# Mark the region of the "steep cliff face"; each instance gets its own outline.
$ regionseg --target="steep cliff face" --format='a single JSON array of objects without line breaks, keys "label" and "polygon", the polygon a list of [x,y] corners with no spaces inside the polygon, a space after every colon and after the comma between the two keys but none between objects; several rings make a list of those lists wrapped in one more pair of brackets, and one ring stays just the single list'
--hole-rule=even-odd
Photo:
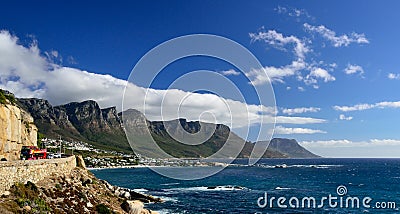
[{"label": "steep cliff face", "polygon": [[275,138],[271,140],[269,145],[268,150],[272,151],[276,151],[284,154],[291,158],[316,158],[321,157],[309,151],[300,145],[295,139]]},{"label": "steep cliff face", "polygon": [[68,119],[67,113],[62,109],[53,106],[46,100],[34,98],[30,98],[28,99],[18,99],[19,105],[31,114],[34,119],[35,123],[40,130],[46,130],[46,133],[52,136],[56,137],[57,135],[68,136],[75,136],[80,134]]},{"label": "steep cliff face", "polygon": [[[158,156],[148,148],[153,138],[158,146],[171,155],[177,157],[207,157],[219,151],[224,145],[226,149],[218,158],[234,157],[238,156],[244,158],[248,158],[253,151],[254,147],[253,143],[247,142],[236,134],[230,131],[229,127],[222,124],[213,124],[203,123],[196,121],[187,121],[184,119],[180,119],[169,121],[148,121],[145,116],[139,111],[130,109],[118,114],[115,107],[103,109],[94,101],[75,102],[64,105],[54,107],[46,100],[32,98],[30,99],[17,99],[18,103],[26,110],[30,112],[34,119],[40,131],[48,137],[57,138],[61,135],[64,139],[71,140],[81,140],[92,144],[99,148],[131,152],[134,147],[136,151],[147,152],[149,156]],[[319,157],[304,149],[293,140],[283,139],[273,139],[263,157],[268,158],[296,158]],[[202,145],[187,145],[182,143],[170,136],[184,136],[184,133],[196,134],[201,130],[205,130],[204,134],[197,135],[198,139],[202,139],[206,136],[208,136]],[[127,130],[127,134],[131,142],[127,140],[124,130]],[[234,152],[241,151],[239,155]],[[229,146],[225,146],[227,141]]]},{"label": "steep cliff face", "polygon": [[34,125],[33,120],[29,113],[28,113],[17,106],[9,104],[0,104],[0,158],[5,158],[8,160],[15,160],[19,159],[19,154],[22,146],[27,145],[37,145],[37,127]]},{"label": "steep cliff face", "polygon": [[66,112],[68,119],[83,137],[104,148],[116,150],[131,151],[131,149],[123,131],[121,121],[118,115],[115,107],[105,108],[107,109],[101,109],[97,102],[90,100],[89,101],[79,102],[75,102],[60,106],[54,107]]},{"label": "steep cliff face", "polygon": [[52,106],[47,100],[32,98],[27,99],[17,99],[19,104],[32,115],[41,133],[45,134],[46,137],[57,138],[62,135],[63,139],[77,141],[81,140],[92,144],[100,148],[111,150],[120,150],[128,152],[131,150],[122,127],[120,118],[115,107],[101,109],[98,104],[94,101],[75,102],[59,106]]}]

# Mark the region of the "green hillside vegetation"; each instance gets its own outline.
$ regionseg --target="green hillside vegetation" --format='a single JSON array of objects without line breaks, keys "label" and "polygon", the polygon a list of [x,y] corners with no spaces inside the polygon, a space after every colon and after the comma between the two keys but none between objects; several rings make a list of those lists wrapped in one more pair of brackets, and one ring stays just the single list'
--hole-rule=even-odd
[{"label": "green hillside vegetation", "polygon": [[6,104],[11,103],[9,104],[15,105],[16,101],[14,95],[6,93],[5,92],[4,90],[0,89],[0,104]]}]

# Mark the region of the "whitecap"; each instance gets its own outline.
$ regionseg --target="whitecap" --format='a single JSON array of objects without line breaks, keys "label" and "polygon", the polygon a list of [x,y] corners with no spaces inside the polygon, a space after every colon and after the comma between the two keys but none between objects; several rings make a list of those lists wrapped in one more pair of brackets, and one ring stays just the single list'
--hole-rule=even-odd
[{"label": "whitecap", "polygon": [[133,191],[141,193],[149,191],[148,190],[143,188],[139,188],[137,189],[133,189]]},{"label": "whitecap", "polygon": [[293,188],[279,187],[279,186],[274,189],[276,190],[289,190]]},{"label": "whitecap", "polygon": [[164,184],[159,184],[162,186],[166,186],[177,185],[181,183],[166,183]]},{"label": "whitecap", "polygon": [[206,186],[194,187],[180,188],[162,189],[165,191],[203,191],[236,191],[243,190],[247,189],[247,188],[239,186],[228,185],[224,185],[225,186]]},{"label": "whitecap", "polygon": [[166,209],[163,209],[155,211],[160,214],[180,214],[177,212],[173,212],[172,210]]},{"label": "whitecap", "polygon": [[177,198],[162,196],[157,197],[159,198],[166,202],[175,202],[173,203],[178,202],[178,199]]}]

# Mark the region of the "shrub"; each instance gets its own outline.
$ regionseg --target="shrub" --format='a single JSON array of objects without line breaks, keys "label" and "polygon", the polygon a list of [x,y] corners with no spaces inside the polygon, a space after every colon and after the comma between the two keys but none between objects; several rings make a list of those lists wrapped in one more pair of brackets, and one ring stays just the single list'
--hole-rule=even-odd
[{"label": "shrub", "polygon": [[109,209],[109,207],[103,204],[99,204],[97,205],[96,206],[96,211],[100,214],[110,214],[114,213]]},{"label": "shrub", "polygon": [[11,188],[11,192],[17,197],[19,198],[32,200],[38,197],[38,190],[36,186],[36,185],[31,182],[28,181],[27,184],[17,183]]},{"label": "shrub", "polygon": [[58,183],[54,186],[59,190],[62,190],[62,185]]},{"label": "shrub", "polygon": [[16,104],[16,100],[14,96],[15,95],[10,94],[9,95],[5,95],[6,99],[8,99],[11,104],[14,105]]},{"label": "shrub", "polygon": [[7,103],[6,100],[7,100],[5,96],[4,91],[0,89],[0,104],[6,104]]},{"label": "shrub", "polygon": [[5,90],[0,89],[0,104],[7,104],[7,100],[13,105],[17,104],[16,103],[16,100],[14,96],[15,95],[9,94],[7,94],[3,91]]}]

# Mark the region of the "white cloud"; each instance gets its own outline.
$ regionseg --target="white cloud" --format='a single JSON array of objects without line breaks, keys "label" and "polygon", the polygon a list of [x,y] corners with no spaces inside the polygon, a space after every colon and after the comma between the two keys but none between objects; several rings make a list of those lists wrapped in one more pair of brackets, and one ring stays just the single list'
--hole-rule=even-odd
[{"label": "white cloud", "polygon": [[[298,81],[302,81],[307,85],[312,85],[315,89],[319,89],[318,82],[320,80],[326,83],[337,79],[328,71],[336,66],[336,64],[326,65],[328,70],[321,67],[320,67],[324,62],[310,64],[305,61],[307,53],[312,51],[307,44],[307,40],[302,40],[292,35],[290,36],[286,36],[274,30],[270,30],[266,31],[263,29],[257,33],[251,33],[249,34],[252,41],[261,41],[277,49],[285,51],[289,48],[292,48],[295,58],[290,64],[278,67],[274,66],[265,66],[264,68],[256,70],[254,69],[246,73],[246,76],[250,79],[252,84],[257,85],[266,83],[270,81],[284,83],[284,78],[295,76]],[[301,73],[304,71],[310,72],[305,76]],[[278,10],[286,10],[283,8],[278,8]],[[262,75],[267,73],[269,77]]]},{"label": "white cloud", "polygon": [[360,66],[358,65],[354,65],[348,64],[346,68],[344,70],[345,73],[348,74],[352,74],[359,73],[360,75],[364,73],[364,69]]},{"label": "white cloud", "polygon": [[327,121],[323,119],[322,119],[306,117],[293,117],[281,116],[277,116],[276,119],[276,123],[279,124],[313,124],[324,123]]},{"label": "white cloud", "polygon": [[337,63],[332,63],[328,65],[332,68],[336,68],[337,67]]},{"label": "white cloud", "polygon": [[221,71],[220,73],[223,75],[227,76],[232,75],[236,76],[240,75],[240,72],[236,71],[232,69],[228,69],[230,70]]},{"label": "white cloud", "polygon": [[[277,113],[274,107],[246,104],[246,103],[224,98],[211,94],[192,93],[176,89],[163,90],[149,89],[140,87],[109,75],[98,74],[74,68],[57,65],[41,54],[36,42],[29,47],[18,44],[18,38],[11,35],[6,31],[0,31],[0,87],[14,93],[19,97],[34,97],[48,99],[54,106],[74,101],[96,100],[102,108],[116,106],[118,110],[122,110],[122,97],[126,86],[124,109],[135,108],[143,112],[143,104],[146,100],[146,116],[151,120],[164,120],[182,117],[191,120],[199,120],[200,115],[205,112],[213,114],[215,118],[202,118],[202,121],[223,123],[234,128],[250,124],[269,123],[274,121],[273,115]],[[285,117],[279,116],[275,119],[280,123],[299,124],[320,123],[325,121],[321,119],[296,117]],[[53,51],[52,55],[61,56]],[[160,111],[164,112],[161,118]],[[177,113],[178,106],[181,111]]]},{"label": "white cloud", "polygon": [[309,134],[322,133],[326,133],[325,131],[312,129],[304,128],[289,128],[281,126],[276,126],[275,129],[274,133],[277,134],[285,135],[294,134]]},{"label": "white cloud", "polygon": [[290,36],[285,36],[281,33],[276,32],[278,31],[273,30],[269,30],[267,31],[261,31],[257,33],[250,33],[249,35],[252,41],[262,41],[278,49],[282,50],[286,50],[285,46],[289,45],[293,45],[293,51],[296,56],[299,60],[303,60],[305,59],[305,55],[310,51],[309,47],[305,44],[305,42],[298,38],[292,35]]},{"label": "white cloud", "polygon": [[388,139],[370,139],[372,140],[365,141],[361,141],[341,140],[337,140],[317,141],[304,141],[300,142],[301,145],[309,147],[360,147],[378,145],[378,146],[389,145],[400,145],[400,140]]},{"label": "white cloud", "polygon": [[389,108],[400,108],[400,101],[393,102],[383,101],[385,102],[381,102],[373,104],[359,104],[352,106],[333,106],[334,109],[338,111],[346,112],[355,111],[361,111],[376,108],[382,108],[380,109]]},{"label": "white cloud", "polygon": [[344,114],[340,114],[339,117],[340,120],[348,120],[348,121],[353,119],[354,118],[350,116],[346,117]]},{"label": "white cloud", "polygon": [[299,91],[304,92],[305,90],[303,87],[299,86],[298,89]]},{"label": "white cloud", "polygon": [[9,31],[0,31],[0,75],[0,80],[3,82],[11,82],[8,84],[16,88],[17,84],[12,82],[17,79],[18,79],[19,84],[29,85],[33,90],[38,89],[41,83],[40,80],[44,77],[40,76],[44,67],[45,68],[48,64],[45,58],[41,57],[37,46],[37,42],[35,41],[27,48],[23,46],[17,44],[18,38],[14,36],[10,35]]},{"label": "white cloud", "polygon": [[63,60],[62,56],[57,52],[59,51],[53,50],[51,51],[45,51],[44,53],[49,61],[51,61],[58,64],[62,64]]},{"label": "white cloud", "polygon": [[325,82],[335,81],[336,79],[335,77],[331,75],[328,71],[322,68],[313,68],[310,73],[306,76],[305,80],[304,80],[306,84],[316,84],[317,82],[316,78],[324,79],[322,80]]},{"label": "white cloud", "polygon": [[389,79],[396,80],[400,80],[400,74],[389,73],[388,76]]},{"label": "white cloud", "polygon": [[386,102],[380,102],[375,104],[375,107],[380,108],[400,108],[400,101],[394,102],[390,102],[384,101]]},{"label": "white cloud", "polygon": [[352,33],[348,35],[344,34],[339,36],[338,37],[334,31],[329,29],[322,25],[318,26],[313,26],[307,23],[304,24],[305,29],[311,32],[315,32],[320,34],[322,37],[331,42],[334,47],[348,46],[352,43],[363,44],[368,44],[369,40],[366,38],[364,34]]},{"label": "white cloud", "polygon": [[299,108],[295,108],[291,109],[287,108],[283,109],[282,112],[289,115],[298,114],[300,114],[308,112],[317,112],[321,110],[320,108],[312,107],[307,107],[309,108],[303,107]]},{"label": "white cloud", "polygon": [[360,111],[369,109],[373,108],[373,105],[369,104],[356,104],[358,105],[350,106],[334,106],[333,108],[338,111],[348,112],[351,111]]},{"label": "white cloud", "polygon": [[287,8],[282,6],[279,6],[273,10],[277,11],[278,14],[286,14],[288,10]]},{"label": "white cloud", "polygon": [[[293,61],[291,64],[284,66],[281,67],[267,66],[261,69],[253,69],[246,73],[246,76],[250,79],[252,84],[257,85],[263,84],[271,81],[280,82],[284,82],[282,78],[296,75],[300,75],[299,71],[303,69],[307,66],[306,65],[303,61],[299,60],[301,61]],[[265,74],[266,72],[267,76]]]},{"label": "white cloud", "polygon": [[380,145],[400,145],[400,140],[392,139],[371,139],[370,142],[371,144]]},{"label": "white cloud", "polygon": [[302,146],[315,153],[323,156],[324,157],[350,157],[389,158],[396,158],[400,157],[398,152],[400,148],[400,140],[394,139],[372,139],[364,141],[355,141],[345,139],[341,140],[332,140],[310,141],[305,141],[299,142]]},{"label": "white cloud", "polygon": [[298,18],[295,20],[300,21],[299,17],[303,17],[314,20],[315,18],[308,13],[305,9],[291,8],[284,7],[282,6],[278,6],[278,7],[274,9],[278,14],[289,15],[287,16]]}]

